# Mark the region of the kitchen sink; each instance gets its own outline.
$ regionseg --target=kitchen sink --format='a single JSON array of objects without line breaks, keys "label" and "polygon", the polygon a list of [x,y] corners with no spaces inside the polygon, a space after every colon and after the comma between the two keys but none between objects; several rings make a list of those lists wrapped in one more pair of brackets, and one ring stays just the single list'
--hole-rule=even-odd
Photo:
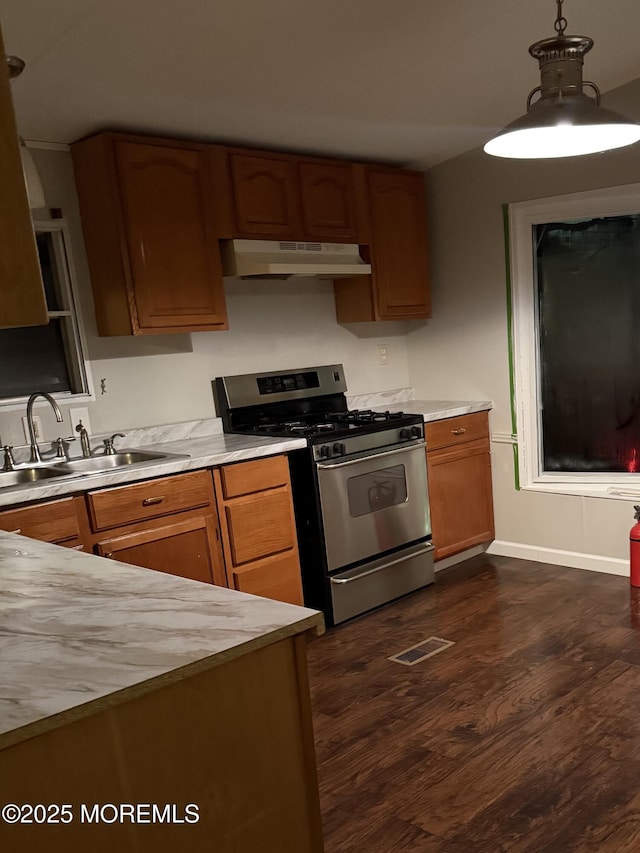
[{"label": "kitchen sink", "polygon": [[131,466],[143,466],[159,464],[174,459],[188,458],[185,454],[171,454],[146,451],[131,450],[118,452],[114,454],[94,457],[73,459],[57,464],[54,468],[66,474],[70,473],[83,474],[103,473]]},{"label": "kitchen sink", "polygon": [[24,485],[37,482],[43,480],[64,476],[68,476],[69,472],[55,469],[51,467],[27,467],[9,471],[0,471],[0,488],[9,486]]}]

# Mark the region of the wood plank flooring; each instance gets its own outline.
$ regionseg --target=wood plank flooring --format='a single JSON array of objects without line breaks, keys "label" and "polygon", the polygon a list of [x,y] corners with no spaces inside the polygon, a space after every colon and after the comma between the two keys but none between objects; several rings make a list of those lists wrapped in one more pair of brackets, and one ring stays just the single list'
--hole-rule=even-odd
[{"label": "wood plank flooring", "polygon": [[[309,659],[326,853],[588,853],[638,853],[640,849],[640,591],[631,591],[627,578],[482,555],[439,574],[431,587],[330,632],[309,644]],[[390,661],[386,658],[434,634],[456,644],[411,668]]]}]

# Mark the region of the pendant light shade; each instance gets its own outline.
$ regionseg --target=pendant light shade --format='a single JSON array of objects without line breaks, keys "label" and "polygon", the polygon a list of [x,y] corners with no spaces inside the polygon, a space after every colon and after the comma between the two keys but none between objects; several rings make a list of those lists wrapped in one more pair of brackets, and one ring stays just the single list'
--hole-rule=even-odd
[{"label": "pendant light shade", "polygon": [[[596,85],[582,79],[583,57],[593,46],[592,39],[582,36],[565,36],[566,21],[562,16],[562,0],[557,0],[558,14],[555,24],[557,36],[536,42],[529,48],[530,54],[540,62],[541,84],[530,93],[527,102],[527,113],[510,124],[484,146],[485,152],[494,156],[518,159],[539,159],[569,157],[599,152],[627,146],[640,140],[640,125],[600,106],[600,93]],[[584,91],[588,86],[596,97],[590,97]],[[532,97],[538,93],[541,97],[532,104]]]},{"label": "pendant light shade", "polygon": [[[27,192],[28,201],[30,209],[38,209],[46,206],[46,202],[41,179],[31,153],[21,138],[19,139],[22,170]],[[24,69],[25,65],[24,61],[18,57],[12,56],[6,57],[10,80],[20,75]]]}]

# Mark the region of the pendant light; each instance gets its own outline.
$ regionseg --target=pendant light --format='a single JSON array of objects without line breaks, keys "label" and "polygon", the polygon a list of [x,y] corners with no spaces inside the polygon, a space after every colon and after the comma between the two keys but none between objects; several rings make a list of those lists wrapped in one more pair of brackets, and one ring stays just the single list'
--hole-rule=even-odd
[{"label": "pendant light", "polygon": [[[26,146],[23,139],[19,136],[20,152],[22,165],[22,169],[26,187],[29,206],[30,209],[37,209],[45,207],[46,203],[44,192],[41,180],[30,150]],[[24,69],[25,65],[24,61],[18,57],[14,56],[7,56],[6,58],[9,74],[9,78],[13,79],[21,74]]]},{"label": "pendant light", "polygon": [[[593,47],[593,40],[587,37],[565,35],[567,22],[562,13],[563,0],[557,0],[557,17],[554,25],[556,36],[538,41],[530,46],[529,52],[539,63],[542,84],[531,91],[527,100],[527,113],[507,126],[484,146],[485,153],[499,157],[521,159],[537,159],[567,157],[594,153],[630,145],[640,139],[640,125],[600,106],[600,92],[596,84],[582,80],[584,55]],[[586,95],[583,87],[588,87],[595,93],[595,98]],[[539,92],[540,98],[532,103],[532,97]]]}]

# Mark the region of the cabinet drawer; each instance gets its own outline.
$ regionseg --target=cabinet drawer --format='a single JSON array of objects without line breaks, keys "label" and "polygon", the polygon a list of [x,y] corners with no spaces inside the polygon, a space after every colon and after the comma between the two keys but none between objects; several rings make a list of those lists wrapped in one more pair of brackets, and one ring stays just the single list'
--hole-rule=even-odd
[{"label": "cabinet drawer", "polygon": [[277,456],[221,467],[221,480],[225,499],[232,498],[268,489],[289,485],[289,470],[286,456]]},{"label": "cabinet drawer", "polygon": [[242,498],[224,506],[225,519],[230,544],[232,564],[236,566],[293,548],[296,544],[296,540],[290,493],[285,488]]},{"label": "cabinet drawer", "polygon": [[229,579],[229,584],[231,588],[248,593],[302,606],[303,602],[299,562],[295,550],[278,556],[261,560],[233,570]]},{"label": "cabinet drawer", "polygon": [[428,452],[439,447],[454,445],[487,437],[489,433],[487,411],[425,423],[425,434]]},{"label": "cabinet drawer", "polygon": [[60,500],[0,512],[0,530],[19,533],[30,538],[53,543],[80,539],[80,531],[72,497]]},{"label": "cabinet drawer", "polygon": [[94,531],[106,529],[207,505],[212,502],[213,496],[210,473],[206,471],[198,471],[193,473],[156,479],[140,483],[91,492],[87,496],[91,523]]}]

